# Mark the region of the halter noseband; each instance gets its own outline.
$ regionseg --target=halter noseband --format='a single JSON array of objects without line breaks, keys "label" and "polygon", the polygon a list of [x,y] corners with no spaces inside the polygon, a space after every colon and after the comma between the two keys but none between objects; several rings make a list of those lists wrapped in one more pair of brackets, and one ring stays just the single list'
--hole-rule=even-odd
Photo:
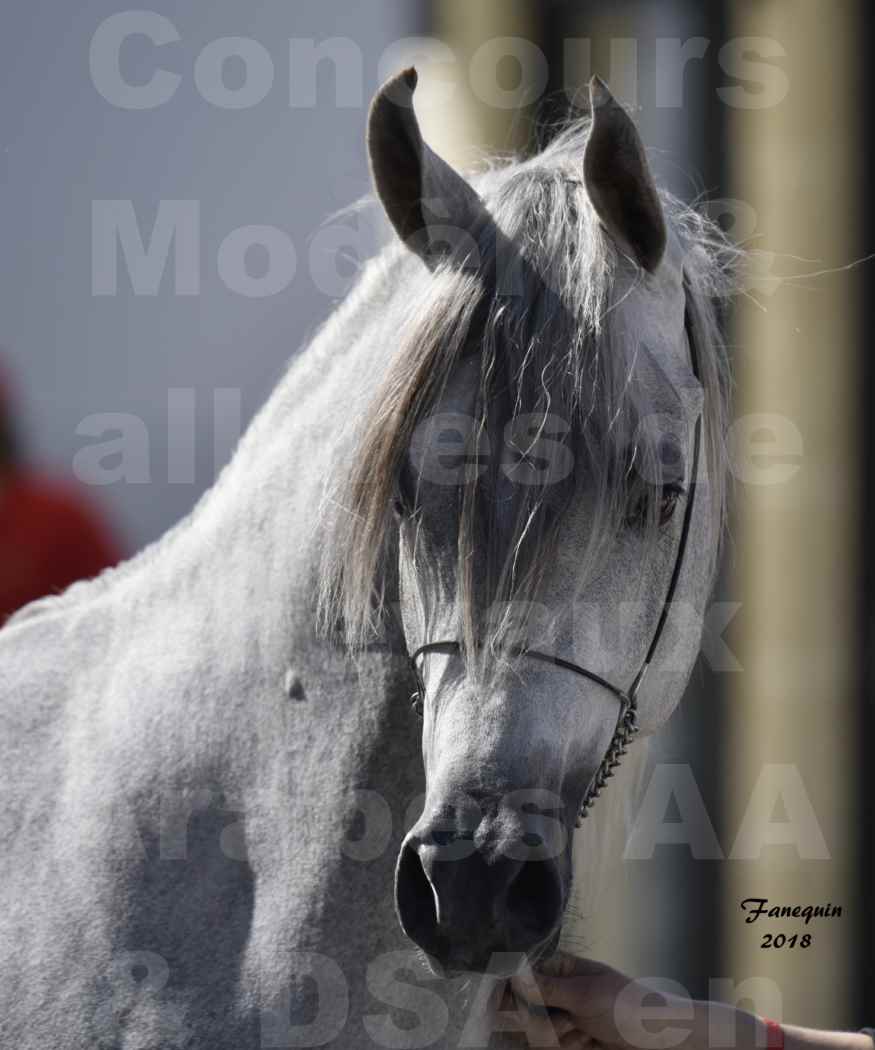
[{"label": "halter noseband", "polygon": [[[603,759],[589,784],[578,814],[578,826],[602,791],[628,749],[629,744],[638,731],[638,692],[653,659],[665,626],[683,566],[693,513],[701,445],[702,416],[700,412],[695,424],[693,457],[684,516],[676,559],[656,628],[642,665],[628,690],[624,690],[596,673],[567,660],[521,646],[509,646],[501,650],[509,655],[537,660],[576,674],[593,682],[615,696],[620,703],[620,710],[614,734]],[[419,688],[411,697],[412,706],[421,716],[425,690],[418,663],[420,656],[432,652],[455,654],[461,651],[460,642],[453,640],[424,643],[411,654],[410,659]],[[693,374],[700,379],[697,352],[688,308],[685,314],[685,328],[688,338]]]}]

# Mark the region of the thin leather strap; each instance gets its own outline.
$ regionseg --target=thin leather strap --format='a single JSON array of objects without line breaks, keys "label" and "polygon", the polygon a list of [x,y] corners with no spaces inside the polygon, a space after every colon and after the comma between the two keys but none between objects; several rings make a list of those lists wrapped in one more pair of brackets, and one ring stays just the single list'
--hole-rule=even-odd
[{"label": "thin leather strap", "polygon": [[[511,656],[518,657],[523,656],[559,667],[577,674],[590,680],[601,686],[613,694],[622,702],[627,704],[631,701],[628,694],[599,675],[562,658],[520,646],[509,646],[498,650]],[[441,641],[421,645],[410,657],[412,663],[418,668],[418,660],[420,656],[430,652],[442,652],[450,655],[461,652],[460,644],[455,641]]]}]

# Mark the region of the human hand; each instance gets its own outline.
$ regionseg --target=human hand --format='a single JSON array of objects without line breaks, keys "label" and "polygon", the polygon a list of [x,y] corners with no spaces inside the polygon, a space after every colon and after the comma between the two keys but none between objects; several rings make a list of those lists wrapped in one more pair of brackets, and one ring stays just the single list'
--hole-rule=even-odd
[{"label": "human hand", "polygon": [[630,1050],[618,1031],[615,1014],[618,1001],[622,1003],[622,992],[635,981],[604,964],[577,958],[573,963],[566,961],[561,975],[529,974],[516,976],[508,986],[502,1005],[503,1009],[525,1008],[531,1016],[531,1023],[527,1025],[531,1045],[558,1045],[565,1050],[589,1050],[596,1043],[606,1050]]}]

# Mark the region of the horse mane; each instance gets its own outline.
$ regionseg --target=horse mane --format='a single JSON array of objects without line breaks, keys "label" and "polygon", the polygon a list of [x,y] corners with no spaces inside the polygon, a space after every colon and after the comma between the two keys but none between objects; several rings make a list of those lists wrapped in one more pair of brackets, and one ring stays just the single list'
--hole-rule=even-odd
[{"label": "horse mane", "polygon": [[[480,268],[466,270],[450,259],[435,268],[399,308],[397,345],[359,423],[354,454],[337,473],[324,504],[326,536],[319,588],[320,624],[356,651],[378,635],[388,604],[397,529],[392,508],[402,465],[416,427],[426,419],[462,359],[473,352],[480,358],[476,435],[501,433],[514,420],[559,417],[569,426],[565,441],[573,451],[573,472],[562,481],[517,487],[511,516],[497,512],[498,466],[494,455],[485,474],[464,484],[458,531],[457,605],[460,611],[459,635],[466,652],[496,652],[506,631],[520,627],[502,614],[486,623],[482,610],[516,609],[534,601],[564,509],[584,483],[595,493],[596,517],[581,566],[582,580],[598,563],[600,553],[622,524],[633,482],[626,457],[633,440],[638,474],[658,481],[661,475],[659,449],[639,422],[652,411],[645,388],[634,376],[638,346],[618,322],[617,276],[630,267],[603,231],[582,183],[582,160],[590,124],[583,119],[561,132],[543,152],[529,159],[497,161],[471,181],[485,201],[496,228],[476,233]],[[705,394],[704,433],[716,534],[723,533],[727,484],[725,436],[728,416],[729,366],[721,333],[722,307],[737,291],[743,253],[701,212],[664,192],[661,197],[667,221],[684,247],[688,311]],[[498,294],[483,275],[497,268],[503,240],[513,248],[501,260],[502,280],[513,295]],[[653,508],[645,530],[653,543],[658,539]]]}]

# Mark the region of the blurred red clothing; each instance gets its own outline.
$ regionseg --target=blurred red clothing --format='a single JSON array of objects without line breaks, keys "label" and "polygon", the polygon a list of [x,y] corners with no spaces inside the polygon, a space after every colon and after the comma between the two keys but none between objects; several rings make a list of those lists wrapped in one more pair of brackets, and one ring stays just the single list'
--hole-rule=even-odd
[{"label": "blurred red clothing", "polygon": [[20,469],[0,470],[0,625],[15,611],[31,601],[50,594],[58,593],[77,580],[91,577],[120,560],[121,553],[112,536],[89,504],[73,486]]}]

